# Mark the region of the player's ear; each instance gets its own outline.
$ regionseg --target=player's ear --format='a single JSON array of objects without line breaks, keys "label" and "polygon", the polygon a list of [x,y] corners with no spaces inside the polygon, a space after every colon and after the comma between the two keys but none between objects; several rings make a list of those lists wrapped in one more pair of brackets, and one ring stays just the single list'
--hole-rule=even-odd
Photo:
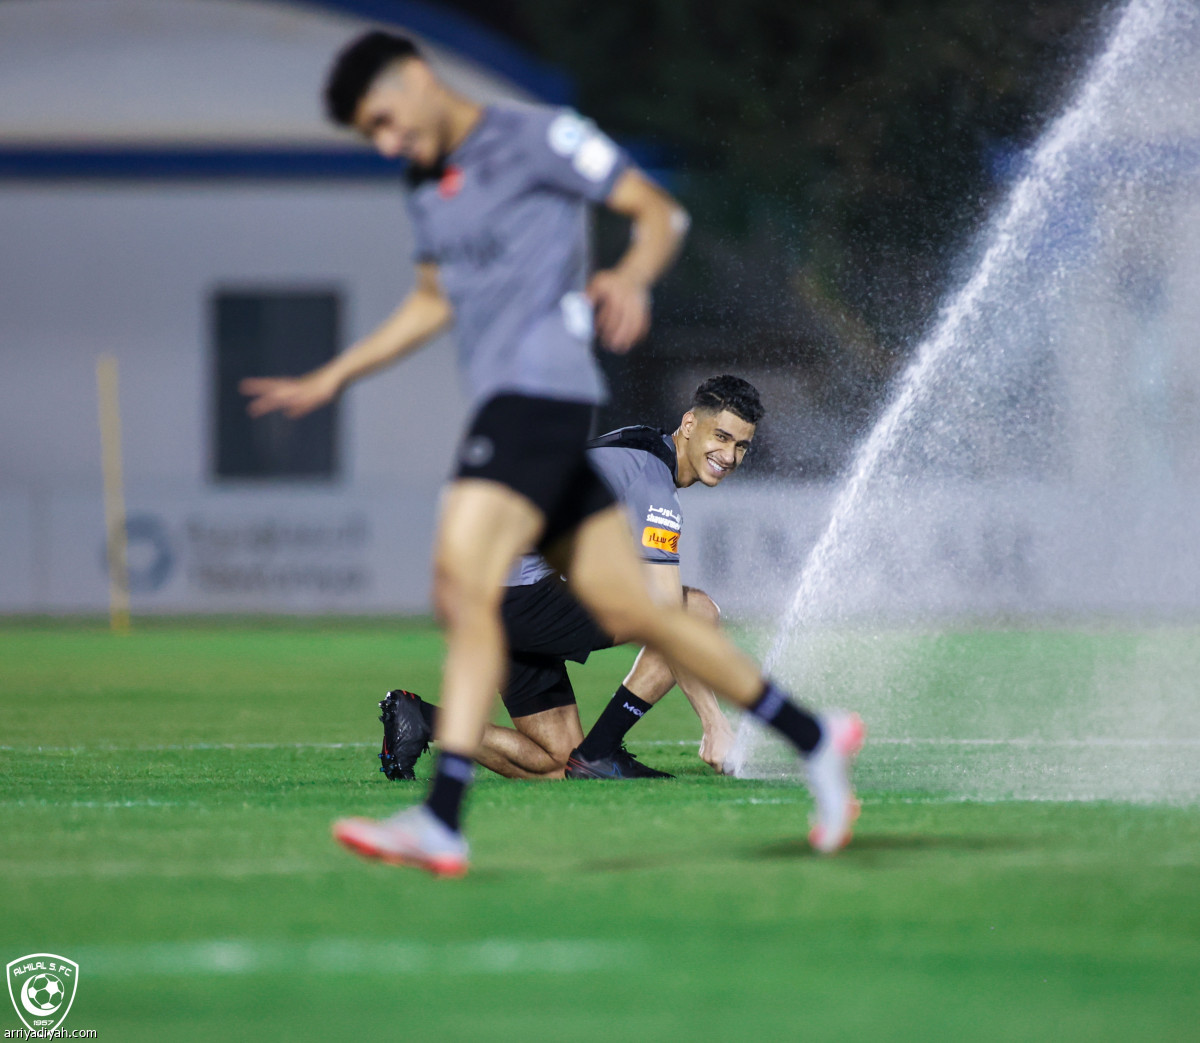
[{"label": "player's ear", "polygon": [[680,424],[680,429],[685,437],[690,438],[692,432],[695,426],[696,418],[695,413],[690,410],[683,415]]}]

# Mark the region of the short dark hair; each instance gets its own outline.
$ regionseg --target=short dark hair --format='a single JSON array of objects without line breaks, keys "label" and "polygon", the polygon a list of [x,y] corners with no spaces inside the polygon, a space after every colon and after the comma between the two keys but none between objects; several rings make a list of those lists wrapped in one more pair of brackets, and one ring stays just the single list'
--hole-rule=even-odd
[{"label": "short dark hair", "polygon": [[409,38],[380,31],[372,31],[359,36],[340,52],[327,78],[324,95],[328,115],[337,124],[352,126],[358,106],[379,74],[393,62],[407,58],[421,58],[421,52]]},{"label": "short dark hair", "polygon": [[766,412],[761,402],[757,389],[746,380],[729,374],[708,378],[695,390],[690,410],[717,413],[727,410],[748,423],[757,425]]}]

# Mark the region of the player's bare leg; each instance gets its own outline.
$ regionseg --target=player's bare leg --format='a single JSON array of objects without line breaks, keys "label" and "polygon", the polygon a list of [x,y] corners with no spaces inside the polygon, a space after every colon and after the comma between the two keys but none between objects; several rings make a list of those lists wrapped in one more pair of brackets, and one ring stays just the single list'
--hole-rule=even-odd
[{"label": "player's bare leg", "polygon": [[[651,708],[676,686],[677,678],[666,658],[653,648],[642,647],[632,668],[572,755],[573,765],[567,775],[573,778],[630,778],[647,777],[638,769],[645,767],[624,749],[625,736]],[[721,711],[712,689],[686,674],[681,674],[678,681],[701,721],[703,730],[700,749],[701,759],[720,772],[733,742],[733,732]],[[696,588],[684,587],[684,606],[688,613],[715,626],[720,618],[719,609],[709,596]]]},{"label": "player's bare leg", "polygon": [[685,663],[688,671],[738,706],[749,707],[762,695],[763,682],[756,664],[722,635],[712,624],[687,613],[681,605],[657,605],[652,601],[629,535],[628,525],[620,508],[612,507],[586,518],[579,528],[546,555],[566,562],[565,573],[571,590],[604,630],[655,648],[671,664]]},{"label": "player's bare leg", "polygon": [[440,875],[460,875],[466,871],[467,846],[458,829],[459,811],[493,699],[504,675],[505,643],[500,611],[504,580],[515,559],[534,544],[543,526],[543,517],[530,501],[499,483],[478,479],[455,481],[445,492],[435,543],[434,601],[446,632],[447,649],[435,738],[440,748],[435,775],[426,802],[383,821],[352,819],[335,822],[334,835],[341,843],[367,856],[399,864],[414,864]]},{"label": "player's bare leg", "polygon": [[[563,779],[567,759],[583,737],[577,706],[570,704],[513,717],[514,727],[487,724],[475,759],[477,763],[504,777],[515,779]],[[437,705],[407,692],[395,691],[380,706],[385,709],[385,745],[381,758],[389,778],[413,779],[412,768],[434,730],[438,710]],[[388,720],[387,713],[397,715]]]},{"label": "player's bare leg", "polygon": [[[678,683],[702,723],[702,734],[699,752],[700,758],[716,771],[722,772],[734,740],[734,732],[718,706],[715,694],[710,687],[684,670],[677,675],[663,655],[652,648],[643,648],[621,687],[650,709]],[[705,621],[715,627],[720,622],[720,609],[704,591],[691,587],[684,587],[685,607],[688,614]]]},{"label": "player's bare leg", "polygon": [[[666,658],[659,651],[643,646],[624,682],[624,686],[646,703],[653,705],[670,692],[677,682],[675,674]],[[716,627],[720,619],[719,608],[706,593],[696,588],[687,587],[684,591],[686,612]]]},{"label": "player's bare leg", "polygon": [[795,704],[781,690],[765,681],[753,661],[729,642],[717,628],[675,606],[653,605],[619,508],[611,508],[589,517],[554,553],[567,559],[567,577],[573,592],[608,633],[626,634],[663,654],[674,673],[687,672],[788,738],[805,760],[817,810],[811,841],[822,853],[835,851],[847,842],[857,810],[848,770],[863,741],[863,725],[856,715],[828,715],[820,719]]},{"label": "player's bare leg", "polygon": [[490,725],[485,729],[482,742],[476,757],[477,763],[505,777],[516,779],[562,779],[568,757],[584,738],[577,707],[571,704],[513,718],[513,728]]},{"label": "player's bare leg", "polygon": [[505,638],[499,610],[504,591],[504,581],[517,557],[532,547],[541,531],[544,518],[528,499],[498,483],[476,479],[454,481],[445,494],[434,550],[434,604],[446,634],[446,653],[435,738],[440,748],[471,757],[478,748],[492,703],[505,677]]}]

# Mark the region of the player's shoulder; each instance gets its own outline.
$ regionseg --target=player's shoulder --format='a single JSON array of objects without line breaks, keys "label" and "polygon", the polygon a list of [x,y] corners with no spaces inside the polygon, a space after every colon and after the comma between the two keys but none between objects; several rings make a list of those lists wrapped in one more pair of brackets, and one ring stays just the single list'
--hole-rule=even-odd
[{"label": "player's shoulder", "polygon": [[643,425],[633,425],[611,431],[592,439],[588,443],[588,450],[622,450],[629,454],[629,459],[641,468],[654,470],[665,468],[673,478],[676,467],[676,456],[674,444],[669,435],[656,428]]},{"label": "player's shoulder", "polygon": [[557,156],[567,159],[574,157],[593,139],[607,140],[593,121],[570,107],[515,101],[506,101],[492,106],[494,131],[506,134],[512,140],[519,138],[533,141]]},{"label": "player's shoulder", "polygon": [[548,136],[550,128],[558,120],[572,115],[572,110],[563,107],[516,100],[506,100],[493,103],[488,107],[490,131],[511,136],[515,134],[531,134],[540,137]]},{"label": "player's shoulder", "polygon": [[592,438],[587,443],[588,449],[615,447],[635,449],[650,452],[659,452],[667,447],[668,436],[662,430],[646,425],[631,425],[610,431]]}]

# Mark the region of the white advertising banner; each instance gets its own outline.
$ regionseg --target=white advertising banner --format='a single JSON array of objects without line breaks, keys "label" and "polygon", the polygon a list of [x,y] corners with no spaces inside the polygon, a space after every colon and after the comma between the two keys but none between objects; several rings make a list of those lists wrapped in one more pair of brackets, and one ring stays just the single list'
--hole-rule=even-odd
[{"label": "white advertising banner", "polygon": [[681,543],[685,581],[708,590],[731,616],[773,619],[789,609],[807,569],[812,611],[828,619],[879,619],[902,623],[926,618],[973,617],[1190,616],[1200,610],[1200,493],[1175,489],[1137,495],[1124,488],[1088,493],[1049,485],[909,483],[843,516],[815,562],[809,557],[829,525],[836,490],[826,487],[731,486],[712,493],[694,491],[684,495],[685,530]]},{"label": "white advertising banner", "polygon": [[[132,607],[135,612],[425,612],[429,610],[429,555],[437,498],[435,487],[377,496],[343,491],[227,491],[179,496],[155,490],[134,491],[127,499],[128,566]],[[0,537],[5,541],[0,563],[0,609],[7,611],[104,611],[109,601],[102,502],[99,492],[60,490],[41,494],[11,494],[0,497]]]},{"label": "white advertising banner", "polygon": [[[1177,492],[1141,498],[1122,493],[1089,496],[1048,486],[915,485],[859,511],[824,552],[815,579],[821,615],[903,621],[942,617],[1029,617],[1103,615],[1185,615],[1200,612],[1200,495]],[[268,491],[236,488],[176,495],[165,489],[133,490],[127,499],[131,603],[135,612],[238,612],[429,613],[430,552],[439,489],[431,485],[372,493],[346,489]],[[736,481],[718,490],[684,491],[683,579],[710,592],[732,618],[765,619],[787,612],[813,547],[826,530],[836,491],[828,486],[773,486]],[[100,612],[109,604],[100,490],[64,490],[0,492],[0,612]]]}]

